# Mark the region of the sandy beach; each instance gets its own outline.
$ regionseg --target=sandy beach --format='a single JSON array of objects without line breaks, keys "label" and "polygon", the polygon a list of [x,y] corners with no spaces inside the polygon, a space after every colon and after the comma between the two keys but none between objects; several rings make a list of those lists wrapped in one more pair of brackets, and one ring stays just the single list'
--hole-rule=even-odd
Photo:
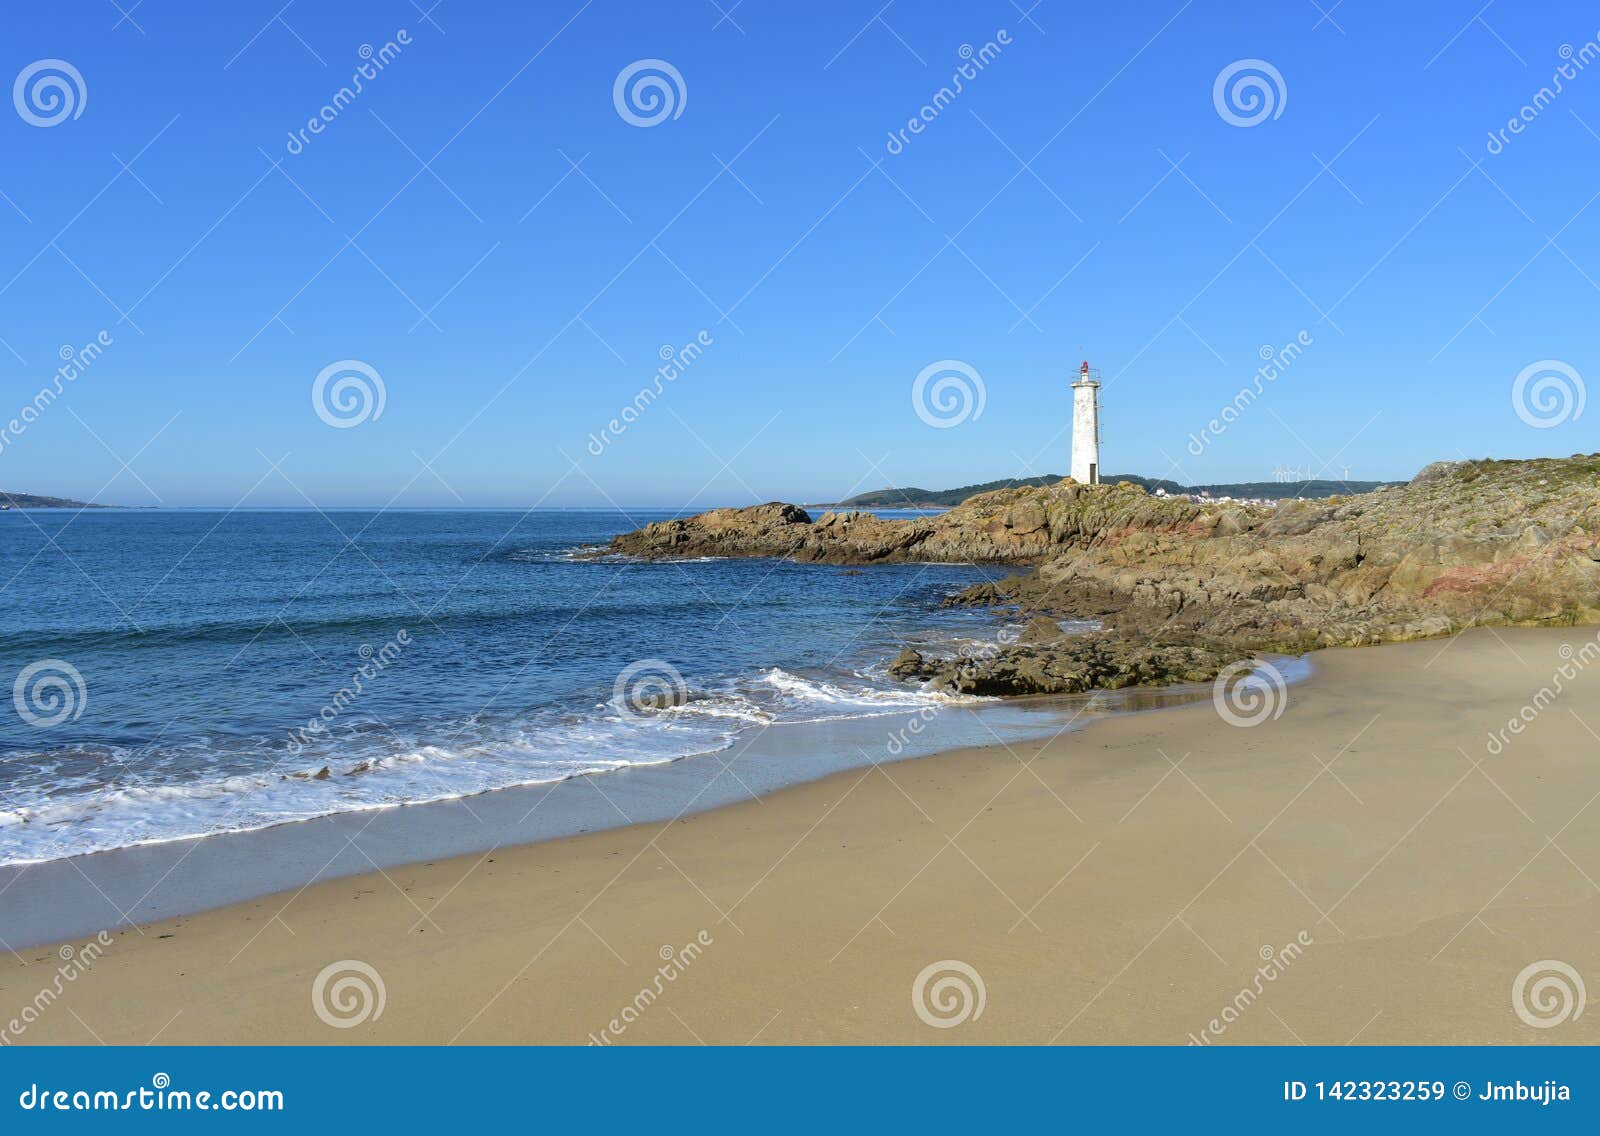
[{"label": "sandy beach", "polygon": [[[1583,670],[1593,630],[1480,629],[1453,639],[1317,653],[1312,679],[1288,688],[1281,714],[1249,727],[1229,724],[1210,702],[1107,720],[1044,743],[962,750],[850,772],[702,814],[370,874],[113,934],[86,973],[62,982],[57,947],[13,951],[0,969],[0,1020],[54,991],[15,1043],[774,1043],[1596,1043],[1600,1013],[1537,1029],[1514,1006],[1513,983],[1529,964],[1554,959],[1600,982],[1600,667]],[[912,986],[926,967],[954,961],[971,999],[938,1029],[936,980],[917,1013]],[[329,975],[318,1014],[312,987],[329,966],[352,959],[368,967],[356,979],[382,998],[365,1002]],[[1553,700],[1535,698],[1564,665],[1577,674]],[[361,1023],[334,1028],[341,1002]]]}]

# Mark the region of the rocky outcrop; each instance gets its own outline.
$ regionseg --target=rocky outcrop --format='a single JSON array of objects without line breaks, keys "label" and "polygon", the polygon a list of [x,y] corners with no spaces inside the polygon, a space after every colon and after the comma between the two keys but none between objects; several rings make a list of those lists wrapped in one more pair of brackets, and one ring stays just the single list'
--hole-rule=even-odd
[{"label": "rocky outcrop", "polygon": [[644,558],[704,557],[782,557],[801,562],[844,564],[917,561],[1037,564],[1062,549],[1120,531],[1168,531],[1192,525],[1203,510],[1187,501],[1152,497],[1130,482],[1114,487],[1084,487],[1066,479],[1055,486],[997,491],[978,495],[944,513],[907,520],[885,520],[863,511],[826,512],[813,521],[804,509],[777,502],[740,509],[719,509],[691,517],[655,523],[617,537],[602,552]]},{"label": "rocky outcrop", "polygon": [[1600,623],[1600,457],[1539,461],[1434,465],[1408,485],[1343,500],[1281,503],[1277,508],[1232,515],[1219,511],[1205,517],[1206,535],[1144,531],[1055,558],[991,595],[973,595],[977,603],[1002,598],[1026,608],[1105,616],[1132,633],[1159,624],[1196,635],[1246,640],[1261,649],[1291,649],[1421,638],[1481,624]]},{"label": "rocky outcrop", "polygon": [[804,509],[788,504],[776,502],[752,507],[717,509],[688,518],[651,523],[636,531],[615,537],[606,551],[623,555],[659,559],[681,557],[725,556],[730,557],[787,557],[816,536],[811,517]]},{"label": "rocky outcrop", "polygon": [[1075,633],[1001,646],[991,652],[971,652],[951,658],[928,658],[915,651],[903,651],[892,663],[889,672],[900,679],[922,681],[933,688],[961,694],[1004,696],[1076,693],[1094,689],[1115,689],[1135,685],[1161,685],[1183,681],[1209,681],[1228,663],[1246,653],[1219,646],[1150,643],[1112,632]]},{"label": "rocky outcrop", "polygon": [[813,521],[802,509],[782,504],[722,510],[650,526],[614,539],[609,552],[641,557],[780,556],[799,561],[847,564],[913,560],[1014,564],[1028,572],[967,590],[951,602],[1007,606],[1027,616],[1099,620],[1102,633],[1051,638],[1042,625],[976,659],[896,659],[896,674],[971,693],[1053,692],[1208,677],[1229,661],[1255,653],[1422,638],[1485,624],[1600,623],[1600,454],[1528,461],[1434,463],[1405,485],[1352,497],[1251,506],[1151,497],[1136,485],[1084,486],[1072,482],[983,493],[939,516],[887,521],[861,512],[827,513]]}]

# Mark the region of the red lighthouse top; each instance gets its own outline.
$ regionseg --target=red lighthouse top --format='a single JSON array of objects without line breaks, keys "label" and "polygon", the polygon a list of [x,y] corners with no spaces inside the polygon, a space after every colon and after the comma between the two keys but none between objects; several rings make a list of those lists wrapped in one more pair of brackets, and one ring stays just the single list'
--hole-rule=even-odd
[{"label": "red lighthouse top", "polygon": [[1082,362],[1080,370],[1081,375],[1086,379],[1090,373],[1090,368],[1089,364],[1086,360]]}]

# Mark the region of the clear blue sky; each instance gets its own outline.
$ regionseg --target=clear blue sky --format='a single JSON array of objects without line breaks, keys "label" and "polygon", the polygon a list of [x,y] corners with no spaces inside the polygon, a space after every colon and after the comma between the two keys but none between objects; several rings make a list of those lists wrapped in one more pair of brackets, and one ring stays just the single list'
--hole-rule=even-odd
[{"label": "clear blue sky", "polygon": [[[1538,359],[1599,373],[1600,60],[1494,155],[1486,140],[1552,79],[1564,43],[1580,50],[1600,33],[1600,13],[1581,3],[1391,3],[1284,0],[1096,5],[966,0],[878,3],[595,0],[551,3],[383,2],[202,4],[195,0],[64,0],[8,8],[0,41],[4,86],[39,58],[70,61],[88,90],[80,116],[40,128],[0,102],[0,422],[49,382],[60,348],[108,331],[113,346],[0,456],[0,488],[145,505],[364,505],[690,505],[824,499],[889,483],[938,487],[1067,467],[1068,376],[1082,356],[1105,371],[1103,467],[1193,481],[1269,479],[1277,466],[1369,478],[1405,477],[1436,457],[1554,455],[1596,448],[1588,417],[1536,430],[1512,412],[1512,379]],[[309,389],[321,369],[343,358],[370,363],[386,388],[382,418],[334,430],[313,413]],[[984,413],[956,428],[931,429],[912,411],[911,384],[927,364],[963,360],[984,380]],[[688,90],[679,115],[644,129],[625,122],[612,101],[618,72],[647,57],[671,62]],[[1267,60],[1282,77],[1281,113],[1252,127],[1230,125],[1213,102],[1213,81],[1239,59]],[[1303,330],[1314,342],[1288,372],[1197,459],[1185,444],[1254,374],[1261,345],[1283,346]],[[585,444],[652,376],[661,344],[686,344],[704,329],[713,345],[598,459]],[[349,81],[362,44],[380,46],[405,28],[412,42],[298,155],[287,140]],[[1011,42],[897,155],[885,143],[953,75],[962,44],[981,46],[1005,28]]]}]

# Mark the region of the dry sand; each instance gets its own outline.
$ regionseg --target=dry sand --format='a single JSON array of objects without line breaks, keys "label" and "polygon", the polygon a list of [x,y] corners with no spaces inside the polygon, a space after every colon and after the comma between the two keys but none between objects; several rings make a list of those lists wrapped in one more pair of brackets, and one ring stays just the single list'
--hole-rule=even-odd
[{"label": "dry sand", "polygon": [[[90,972],[68,984],[16,1041],[71,1043],[582,1043],[618,1019],[621,1043],[1183,1043],[1204,1032],[1222,1044],[1600,1042],[1600,1011],[1539,1030],[1514,1012],[1513,981],[1529,963],[1557,959],[1600,987],[1600,659],[1495,756],[1485,745],[1562,666],[1561,644],[1593,644],[1593,630],[1479,630],[1458,639],[1319,653],[1313,679],[1289,689],[1283,715],[1246,729],[1226,723],[1210,703],[1104,721],[1046,744],[961,751],[844,774],[703,815],[372,874],[117,934]],[[313,980],[337,960],[362,960],[382,978],[383,1013],[350,1029],[332,1029],[313,1012]],[[983,1013],[952,1028],[931,1028],[914,1012],[912,985],[921,970],[944,959],[967,963],[984,984]],[[0,1024],[56,981],[59,952],[39,947],[0,966]],[[697,940],[710,943],[672,979],[658,978],[663,949]],[[1269,979],[1262,953],[1300,941]],[[645,987],[634,1022],[620,1020]]]}]

